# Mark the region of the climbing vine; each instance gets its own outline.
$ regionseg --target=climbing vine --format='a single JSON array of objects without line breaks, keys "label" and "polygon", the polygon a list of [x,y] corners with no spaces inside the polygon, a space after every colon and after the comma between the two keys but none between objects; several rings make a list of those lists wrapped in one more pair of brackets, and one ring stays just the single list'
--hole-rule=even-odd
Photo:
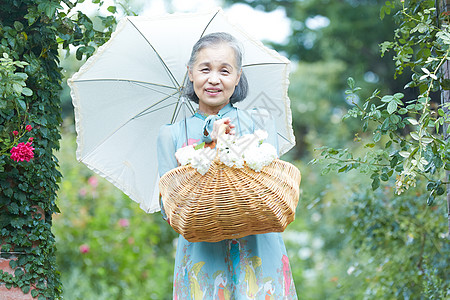
[{"label": "climbing vine", "polygon": [[[0,224],[1,258],[8,259],[13,274],[0,270],[0,282],[8,288],[16,287],[38,299],[57,299],[61,297],[61,282],[55,264],[55,240],[51,230],[52,216],[58,209],[55,200],[61,175],[57,168],[58,163],[53,153],[59,146],[61,117],[59,96],[62,82],[62,71],[58,64],[58,47],[69,50],[69,46],[75,46],[77,59],[82,59],[93,54],[95,48],[109,38],[116,22],[114,16],[101,17],[102,29],[95,29],[92,20],[81,12],[73,12],[77,4],[85,0],[72,1],[38,0],[13,0],[0,3],[0,194]],[[108,8],[112,13],[116,9]]]}]

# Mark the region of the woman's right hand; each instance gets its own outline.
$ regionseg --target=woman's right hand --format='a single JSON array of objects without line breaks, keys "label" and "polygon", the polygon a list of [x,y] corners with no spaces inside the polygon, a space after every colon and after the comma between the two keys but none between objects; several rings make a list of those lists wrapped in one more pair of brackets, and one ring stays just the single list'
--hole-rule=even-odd
[{"label": "woman's right hand", "polygon": [[221,127],[222,124],[226,125],[225,131],[225,135],[226,134],[234,135],[236,133],[231,129],[235,128],[235,125],[232,124],[230,118],[224,118],[222,119],[216,120],[213,124],[213,130],[211,134],[211,138],[214,143],[216,143],[218,138],[219,134],[222,134],[219,131]]}]

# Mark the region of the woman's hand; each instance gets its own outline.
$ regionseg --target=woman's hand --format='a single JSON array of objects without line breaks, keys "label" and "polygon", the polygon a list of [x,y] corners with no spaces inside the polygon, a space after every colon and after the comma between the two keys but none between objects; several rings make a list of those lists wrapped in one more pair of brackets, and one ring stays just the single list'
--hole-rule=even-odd
[{"label": "woman's hand", "polygon": [[235,125],[232,124],[230,118],[225,118],[217,120],[213,123],[213,130],[211,134],[211,138],[214,143],[216,143],[218,138],[219,134],[222,134],[219,131],[222,124],[226,125],[225,131],[225,135],[226,134],[234,135],[236,133],[231,129],[235,128]]}]

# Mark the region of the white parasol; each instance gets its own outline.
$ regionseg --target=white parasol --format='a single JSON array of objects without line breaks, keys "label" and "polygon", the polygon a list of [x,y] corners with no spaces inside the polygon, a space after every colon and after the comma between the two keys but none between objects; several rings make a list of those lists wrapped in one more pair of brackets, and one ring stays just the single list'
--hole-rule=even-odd
[{"label": "white parasol", "polygon": [[287,94],[288,87],[289,61],[250,36],[237,26],[229,22],[221,9],[205,13],[174,14],[158,17],[126,17],[120,21],[110,40],[101,47],[97,51],[68,82],[74,106],[78,148],[76,154],[78,160],[119,188],[147,212],[155,212],[159,210],[158,171],[156,148],[156,138],[160,127],[164,124],[174,123],[193,114],[197,105],[185,99],[181,93],[185,84],[188,79],[186,65],[189,59],[192,47],[198,39],[204,35],[215,32],[229,32],[242,43],[244,51],[243,68],[249,83],[249,95],[245,100],[235,105],[240,108],[247,109],[258,107],[268,110],[276,121],[280,154],[285,153],[295,145],[291,121],[290,101]]}]

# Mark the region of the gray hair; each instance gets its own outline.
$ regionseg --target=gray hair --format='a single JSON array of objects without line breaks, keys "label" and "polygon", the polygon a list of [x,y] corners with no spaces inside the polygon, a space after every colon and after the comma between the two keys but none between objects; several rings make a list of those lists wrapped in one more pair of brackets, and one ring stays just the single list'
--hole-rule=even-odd
[{"label": "gray hair", "polygon": [[[227,33],[223,32],[217,32],[206,35],[199,39],[193,47],[190,58],[188,62],[188,66],[191,70],[198,56],[198,54],[202,49],[223,43],[228,44],[234,51],[236,55],[236,61],[238,70],[242,70],[242,61],[243,53],[240,45],[237,39],[231,35]],[[245,99],[248,93],[248,81],[243,71],[239,81],[235,89],[233,94],[230,99],[231,104],[241,101]],[[194,90],[193,83],[189,80],[187,80],[186,85],[184,89],[184,94],[191,100],[198,104],[199,103],[199,99]]]}]

